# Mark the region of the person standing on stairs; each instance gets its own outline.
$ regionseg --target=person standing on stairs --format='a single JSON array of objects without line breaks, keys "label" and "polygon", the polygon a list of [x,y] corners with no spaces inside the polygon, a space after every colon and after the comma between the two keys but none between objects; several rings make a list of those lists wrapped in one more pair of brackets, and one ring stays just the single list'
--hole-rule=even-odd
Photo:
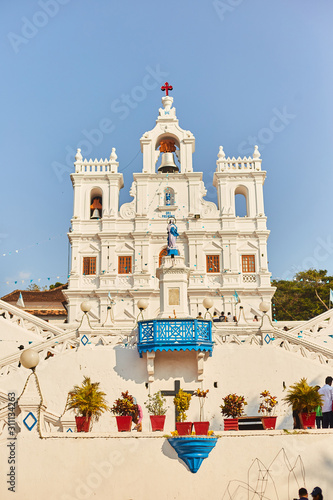
[{"label": "person standing on stairs", "polygon": [[333,399],[333,391],[332,384],[333,378],[329,375],[325,380],[325,385],[317,391],[318,393],[323,396],[322,414],[323,418],[323,428],[333,428],[333,413],[332,409]]}]

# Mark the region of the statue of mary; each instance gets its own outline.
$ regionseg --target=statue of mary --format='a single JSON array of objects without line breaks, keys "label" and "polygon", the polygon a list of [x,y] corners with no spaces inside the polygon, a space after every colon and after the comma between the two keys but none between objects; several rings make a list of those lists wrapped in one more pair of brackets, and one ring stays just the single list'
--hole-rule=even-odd
[{"label": "statue of mary", "polygon": [[170,255],[179,255],[179,253],[176,244],[177,237],[179,236],[175,222],[175,219],[169,219],[169,222],[167,228],[168,235],[168,239],[167,254]]}]

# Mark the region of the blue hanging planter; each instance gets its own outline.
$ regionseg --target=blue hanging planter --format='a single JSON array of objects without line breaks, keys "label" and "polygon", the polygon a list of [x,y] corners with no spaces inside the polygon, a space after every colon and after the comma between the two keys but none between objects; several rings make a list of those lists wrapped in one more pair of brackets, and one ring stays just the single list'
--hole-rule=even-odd
[{"label": "blue hanging planter", "polygon": [[168,438],[170,445],[174,448],[177,453],[179,457],[189,468],[192,473],[196,473],[199,469],[204,459],[207,458],[212,449],[216,446],[217,438],[193,437],[178,437],[176,438]]}]

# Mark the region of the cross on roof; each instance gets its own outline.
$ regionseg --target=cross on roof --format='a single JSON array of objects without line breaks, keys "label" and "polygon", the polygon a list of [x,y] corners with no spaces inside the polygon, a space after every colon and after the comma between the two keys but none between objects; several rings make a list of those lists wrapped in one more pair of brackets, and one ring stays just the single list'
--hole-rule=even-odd
[{"label": "cross on roof", "polygon": [[166,96],[170,95],[168,93],[169,89],[170,91],[174,89],[173,88],[171,85],[170,86],[168,82],[165,82],[164,86],[161,86],[161,90],[166,92]]},{"label": "cross on roof", "polygon": [[[180,382],[179,380],[175,380],[174,383],[174,389],[173,391],[169,390],[162,390],[161,392],[162,396],[171,396],[175,397],[178,393],[180,389]],[[175,422],[177,422],[178,412],[177,413],[177,408],[175,405]],[[194,391],[188,390],[186,388],[185,392],[190,394],[193,395]]]}]

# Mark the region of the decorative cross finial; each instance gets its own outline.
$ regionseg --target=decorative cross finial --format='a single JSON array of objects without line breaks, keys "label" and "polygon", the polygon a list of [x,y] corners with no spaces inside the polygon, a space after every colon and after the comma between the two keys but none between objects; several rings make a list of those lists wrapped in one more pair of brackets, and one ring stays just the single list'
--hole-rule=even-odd
[{"label": "decorative cross finial", "polygon": [[164,86],[161,87],[161,90],[166,92],[166,96],[170,95],[168,94],[169,90],[171,90],[169,91],[173,90],[173,87],[171,85],[170,86],[168,82],[165,82]]}]

